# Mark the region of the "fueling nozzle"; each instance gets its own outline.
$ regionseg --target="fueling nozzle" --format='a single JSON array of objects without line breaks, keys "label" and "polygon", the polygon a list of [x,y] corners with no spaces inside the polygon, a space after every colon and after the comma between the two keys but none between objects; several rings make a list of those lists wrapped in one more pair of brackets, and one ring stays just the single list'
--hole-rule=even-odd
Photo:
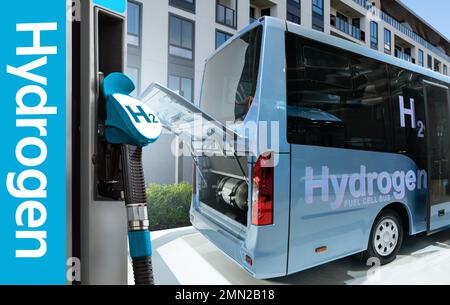
[{"label": "fueling nozzle", "polygon": [[142,161],[142,148],[158,140],[162,132],[162,126],[156,114],[140,101],[130,96],[135,87],[132,81],[125,75],[121,73],[112,73],[103,80],[103,92],[106,103],[105,140],[111,144],[121,145],[124,195],[127,212],[129,245],[136,285],[153,285],[152,252],[147,209],[147,202]]}]

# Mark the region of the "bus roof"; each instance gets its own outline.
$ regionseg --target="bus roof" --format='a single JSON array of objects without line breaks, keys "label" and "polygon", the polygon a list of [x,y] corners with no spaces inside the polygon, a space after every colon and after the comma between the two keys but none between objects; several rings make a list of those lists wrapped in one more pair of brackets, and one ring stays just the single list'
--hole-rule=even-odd
[{"label": "bus roof", "polygon": [[[441,81],[450,84],[450,77],[420,66],[394,57],[353,42],[341,38],[326,34],[322,32],[304,27],[300,25],[286,21],[286,31],[313,40],[336,47],[380,61],[424,75]],[[265,17],[258,20],[238,31],[235,36],[220,47],[210,56],[206,59],[206,63],[233,41],[247,32],[262,24],[269,27],[273,26],[281,21],[281,19],[273,17]]]}]

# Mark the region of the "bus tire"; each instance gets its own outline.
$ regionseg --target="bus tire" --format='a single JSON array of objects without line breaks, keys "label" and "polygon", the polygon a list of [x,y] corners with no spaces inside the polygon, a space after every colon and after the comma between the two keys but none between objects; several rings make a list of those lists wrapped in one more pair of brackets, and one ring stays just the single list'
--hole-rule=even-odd
[{"label": "bus tire", "polygon": [[401,218],[397,212],[391,209],[386,209],[379,214],[375,221],[371,231],[367,251],[363,252],[363,261],[372,267],[374,264],[385,265],[390,263],[395,260],[402,246],[404,235],[404,230]]}]

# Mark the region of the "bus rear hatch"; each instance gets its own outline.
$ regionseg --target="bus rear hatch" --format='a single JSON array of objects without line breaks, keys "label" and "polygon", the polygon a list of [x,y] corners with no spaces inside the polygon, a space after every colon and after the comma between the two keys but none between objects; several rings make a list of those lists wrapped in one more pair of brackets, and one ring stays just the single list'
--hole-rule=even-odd
[{"label": "bus rear hatch", "polygon": [[161,85],[154,83],[145,90],[139,99],[156,112],[164,128],[181,138],[187,147],[193,159],[195,172],[199,174],[199,181],[193,181],[195,184],[192,190],[199,192],[200,202],[240,224],[246,226],[248,217],[249,187],[248,163],[250,151],[247,139],[228,127],[224,125],[179,95]]}]

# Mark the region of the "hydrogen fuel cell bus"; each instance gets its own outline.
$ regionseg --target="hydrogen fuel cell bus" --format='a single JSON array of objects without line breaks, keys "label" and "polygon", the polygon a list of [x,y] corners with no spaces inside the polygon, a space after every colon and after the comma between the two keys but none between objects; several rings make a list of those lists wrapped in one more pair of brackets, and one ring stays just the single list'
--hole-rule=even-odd
[{"label": "hydrogen fuel cell bus", "polygon": [[[345,40],[278,19],[267,17],[245,28],[212,55],[206,62],[199,108],[166,89],[155,84],[144,93],[142,99],[157,111],[164,126],[179,135],[187,134],[194,160],[193,198],[191,212],[191,223],[215,245],[255,277],[262,279],[284,276],[354,254],[363,253],[366,259],[373,258],[384,264],[394,261],[405,237],[424,232],[433,233],[450,226],[450,118],[449,95],[450,79],[434,72]],[[232,154],[207,154],[213,145],[206,145],[204,139],[215,134],[222,139],[233,139],[216,149],[223,152],[231,147]],[[261,142],[262,126],[272,126],[270,122],[277,122],[279,127],[269,132],[278,144],[267,149]],[[195,121],[196,112],[209,122],[207,127],[192,132],[188,129]],[[234,150],[237,140],[244,141],[252,139],[258,143],[250,149]],[[256,127],[249,133],[244,130],[246,123]]]}]

